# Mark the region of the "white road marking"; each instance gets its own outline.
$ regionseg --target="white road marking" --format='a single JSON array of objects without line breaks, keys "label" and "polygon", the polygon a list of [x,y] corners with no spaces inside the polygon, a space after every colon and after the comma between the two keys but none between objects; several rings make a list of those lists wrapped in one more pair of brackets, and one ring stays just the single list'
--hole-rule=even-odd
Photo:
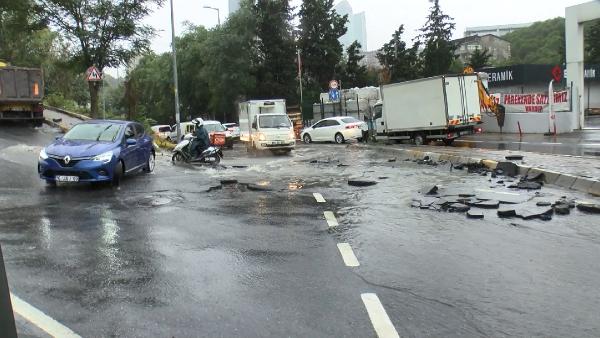
[{"label": "white road marking", "polygon": [[325,203],[326,201],[323,196],[319,193],[313,193],[314,198],[315,198],[318,203]]},{"label": "white road marking", "polygon": [[357,267],[360,265],[358,260],[355,255],[351,247],[348,243],[338,243],[337,246],[339,250],[344,262],[346,266],[351,267]]},{"label": "white road marking", "polygon": [[562,143],[545,142],[544,142],[540,144],[547,145],[562,145]]},{"label": "white road marking", "polygon": [[335,227],[339,225],[339,224],[332,211],[325,211],[324,214],[326,220],[330,228],[331,227]]},{"label": "white road marking", "polygon": [[375,330],[379,338],[399,338],[399,335],[396,330],[386,312],[378,297],[375,293],[363,293],[361,297],[366,308],[370,319]]},{"label": "white road marking", "polygon": [[579,144],[579,146],[590,147],[600,147],[600,143],[590,143],[586,144]]},{"label": "white road marking", "polygon": [[45,314],[36,308],[21,299],[12,293],[10,294],[13,311],[53,337],[70,338],[80,338],[82,337],[71,330]]}]

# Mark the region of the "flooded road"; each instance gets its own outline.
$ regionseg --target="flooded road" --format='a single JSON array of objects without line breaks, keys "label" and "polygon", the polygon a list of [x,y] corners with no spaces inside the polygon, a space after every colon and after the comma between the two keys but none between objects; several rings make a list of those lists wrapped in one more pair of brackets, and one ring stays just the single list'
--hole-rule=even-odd
[{"label": "flooded road", "polygon": [[[488,176],[469,174],[464,170],[450,170],[450,164],[422,165],[373,150],[350,145],[304,144],[290,156],[249,156],[241,146],[225,153],[222,169],[170,164],[168,155],[158,156],[156,172],[127,178],[119,189],[73,185],[47,189],[37,177],[35,167],[40,147],[54,138],[53,129],[0,128],[0,219],[0,236],[11,292],[84,337],[260,337],[271,336],[310,337],[372,337],[376,334],[361,295],[376,293],[396,330],[402,337],[560,336],[599,337],[600,269],[600,233],[598,216],[573,210],[569,216],[556,216],[550,221],[497,218],[496,210],[484,210],[485,220],[467,219],[463,213],[438,212],[409,207],[418,191],[435,184],[443,189],[466,193],[481,190],[515,193]],[[544,186],[540,194],[519,192],[527,201],[522,208],[541,200],[553,201],[563,196],[588,200],[592,197]],[[359,265],[347,267],[339,243],[348,244]],[[349,187],[348,178],[378,182],[370,187]],[[313,193],[319,193],[326,202],[318,203]]]}]

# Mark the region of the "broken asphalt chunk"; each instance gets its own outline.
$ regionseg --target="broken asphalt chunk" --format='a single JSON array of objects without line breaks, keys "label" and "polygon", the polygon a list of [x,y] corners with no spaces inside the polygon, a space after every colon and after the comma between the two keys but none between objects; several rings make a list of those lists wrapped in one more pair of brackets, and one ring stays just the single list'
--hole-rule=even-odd
[{"label": "broken asphalt chunk", "polygon": [[484,218],[484,214],[482,212],[478,211],[469,210],[468,212],[467,210],[467,217],[473,219],[482,219]]},{"label": "broken asphalt chunk", "polygon": [[515,163],[509,162],[499,162],[496,168],[496,172],[500,175],[499,170],[503,170],[502,171],[504,175],[513,177],[517,176],[519,172],[519,168],[518,167]]},{"label": "broken asphalt chunk", "polygon": [[459,203],[454,203],[450,205],[449,206],[449,211],[452,212],[465,212],[470,210],[470,207],[467,205]]},{"label": "broken asphalt chunk", "polygon": [[553,208],[555,213],[559,215],[566,215],[570,214],[570,209],[569,205],[565,204],[555,204]]},{"label": "broken asphalt chunk", "polygon": [[513,188],[527,190],[537,190],[541,189],[542,185],[541,184],[537,182],[527,181],[521,181],[516,184],[510,185],[509,188]]},{"label": "broken asphalt chunk", "polygon": [[509,161],[522,160],[523,160],[524,156],[522,155],[508,155],[504,157],[506,158],[505,159]]},{"label": "broken asphalt chunk", "polygon": [[348,185],[353,186],[359,187],[363,187],[372,186],[377,184],[377,182],[368,180],[363,180],[351,179],[349,180],[348,181]]},{"label": "broken asphalt chunk", "polygon": [[495,209],[499,208],[500,204],[500,201],[496,200],[488,200],[484,201],[480,201],[476,203],[472,204],[472,206],[479,208],[490,209]]},{"label": "broken asphalt chunk", "polygon": [[577,205],[577,209],[584,212],[596,214],[600,214],[600,206],[599,204],[589,203],[580,203],[578,204]]},{"label": "broken asphalt chunk", "polygon": [[503,218],[509,218],[514,217],[518,214],[516,214],[516,210],[512,209],[500,209],[497,211],[498,217]]}]

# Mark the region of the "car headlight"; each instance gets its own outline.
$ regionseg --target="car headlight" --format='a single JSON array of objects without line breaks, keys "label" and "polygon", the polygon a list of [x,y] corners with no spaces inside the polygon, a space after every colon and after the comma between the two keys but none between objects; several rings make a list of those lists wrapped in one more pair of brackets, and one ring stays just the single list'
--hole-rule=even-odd
[{"label": "car headlight", "polygon": [[295,141],[296,137],[295,133],[292,129],[292,131],[290,131],[289,136],[290,139],[294,139]]},{"label": "car headlight", "polygon": [[48,158],[48,156],[45,150],[46,149],[42,149],[40,152],[39,156],[39,160],[44,160]]},{"label": "car headlight", "polygon": [[108,151],[108,152],[103,153],[92,158],[93,161],[99,161],[104,163],[108,163],[111,161],[113,156],[113,152],[112,151]]},{"label": "car headlight", "polygon": [[261,141],[265,141],[266,139],[266,138],[265,134],[261,133],[259,133],[258,137],[260,142]]}]

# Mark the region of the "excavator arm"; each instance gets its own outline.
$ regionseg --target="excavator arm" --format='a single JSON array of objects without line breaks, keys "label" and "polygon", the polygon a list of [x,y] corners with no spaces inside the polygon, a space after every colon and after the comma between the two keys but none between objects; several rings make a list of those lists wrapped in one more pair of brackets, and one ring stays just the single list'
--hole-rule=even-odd
[{"label": "excavator arm", "polygon": [[[494,97],[490,95],[488,89],[484,85],[480,77],[477,73],[477,79],[479,96],[480,104],[481,111],[496,117],[499,126],[501,130],[504,126],[505,114],[505,108],[502,104],[497,103]],[[464,69],[463,74],[476,74],[473,68],[469,66]]]}]

